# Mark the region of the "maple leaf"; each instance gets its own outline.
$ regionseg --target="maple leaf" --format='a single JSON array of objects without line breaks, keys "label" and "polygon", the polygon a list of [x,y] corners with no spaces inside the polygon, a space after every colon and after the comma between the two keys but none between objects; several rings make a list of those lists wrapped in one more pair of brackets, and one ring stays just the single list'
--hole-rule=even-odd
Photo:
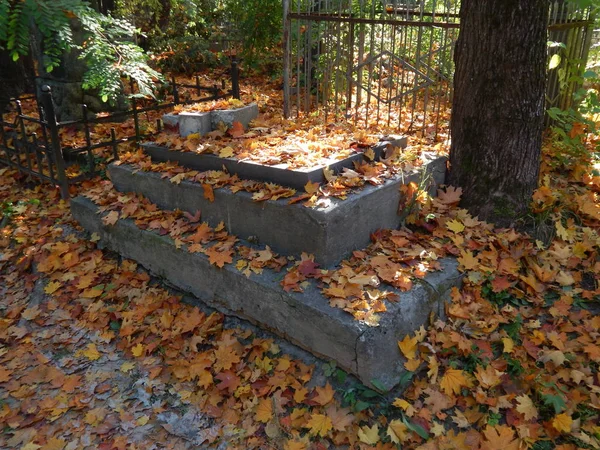
[{"label": "maple leaf", "polygon": [[185,173],[181,173],[174,176],[169,179],[170,182],[178,185],[185,179],[186,175]]},{"label": "maple leaf", "polygon": [[209,262],[214,265],[222,269],[226,263],[232,263],[233,259],[233,251],[231,250],[219,251],[213,246],[206,251],[206,254],[209,258]]},{"label": "maple leaf", "polygon": [[245,131],[244,127],[242,123],[238,121],[234,121],[231,128],[227,132],[234,138],[238,138],[242,136],[245,132]]},{"label": "maple leaf", "polygon": [[342,432],[346,430],[353,423],[355,419],[351,412],[350,408],[338,408],[334,403],[330,403],[325,410],[327,415],[331,420],[333,429]]},{"label": "maple leaf", "polygon": [[486,440],[481,446],[482,450],[496,450],[500,449],[507,450],[520,450],[520,440],[515,438],[515,432],[510,428],[503,425],[499,425],[492,427],[488,425],[484,430],[483,434]]},{"label": "maple leaf", "polygon": [[457,260],[464,269],[468,270],[472,270],[476,268],[479,264],[478,257],[474,256],[471,251],[461,251],[461,256]]},{"label": "maple leaf", "polygon": [[144,346],[140,343],[138,343],[138,344],[131,348],[132,353],[134,357],[141,357],[144,352]]},{"label": "maple leaf", "polygon": [[460,233],[465,230],[465,225],[463,225],[459,220],[453,219],[455,220],[448,221],[446,222],[446,226],[447,228],[455,233]]},{"label": "maple leaf", "polygon": [[522,414],[523,414],[525,420],[529,421],[533,419],[537,419],[538,415],[538,411],[530,397],[525,394],[518,396],[516,398],[518,404],[516,410]]},{"label": "maple leaf", "polygon": [[335,391],[334,391],[328,382],[324,387],[316,387],[315,389],[318,394],[315,398],[311,399],[318,404],[323,406],[327,404],[333,400],[334,395]]},{"label": "maple leaf", "polygon": [[213,189],[211,185],[203,182],[202,187],[204,191],[204,198],[210,201],[210,202],[214,202],[215,196],[214,198],[214,193]]},{"label": "maple leaf", "polygon": [[440,382],[440,386],[446,394],[459,394],[462,387],[468,387],[470,383],[466,376],[466,373],[462,370],[449,368],[445,373],[442,378]]},{"label": "maple leaf", "polygon": [[273,403],[271,397],[267,397],[261,399],[258,404],[255,411],[255,420],[263,423],[267,423],[272,419],[273,415]]},{"label": "maple leaf", "polygon": [[307,194],[314,194],[318,192],[320,185],[320,183],[319,182],[315,182],[313,183],[309,181],[305,184],[304,189]]},{"label": "maple leaf", "polygon": [[102,218],[102,222],[106,225],[115,225],[119,218],[119,213],[116,211],[112,211]]},{"label": "maple leaf", "polygon": [[96,344],[92,343],[89,343],[86,349],[87,350],[82,351],[82,354],[87,358],[92,361],[98,360],[101,356],[101,355],[97,349]]},{"label": "maple leaf", "polygon": [[570,433],[573,423],[573,419],[566,413],[556,415],[552,421],[553,428],[562,433]]},{"label": "maple leaf", "polygon": [[392,420],[389,424],[387,430],[387,434],[390,438],[393,443],[399,444],[405,441],[410,433],[407,426],[402,421],[398,420]]},{"label": "maple leaf", "polygon": [[418,342],[417,335],[411,338],[410,335],[406,335],[402,341],[398,341],[398,346],[403,355],[409,360],[416,359],[416,353]]},{"label": "maple leaf", "polygon": [[455,188],[449,185],[444,191],[440,189],[437,194],[438,194],[437,198],[443,203],[448,205],[458,203],[460,200],[462,193],[462,188]]},{"label": "maple leaf", "polygon": [[310,418],[303,428],[309,428],[309,434],[313,436],[318,436],[324,437],[330,432],[332,428],[332,424],[331,420],[328,416],[321,414],[312,414]]},{"label": "maple leaf", "polygon": [[219,151],[219,157],[224,158],[230,158],[234,156],[234,150],[232,147],[228,146],[226,146]]},{"label": "maple leaf", "polygon": [[57,281],[55,281],[48,283],[48,285],[44,288],[44,292],[48,294],[52,294],[57,291],[61,286],[62,288],[62,283],[61,283]]},{"label": "maple leaf", "polygon": [[501,376],[503,373],[498,371],[489,364],[484,369],[482,366],[478,365],[475,372],[475,376],[479,382],[482,387],[488,389],[497,385],[501,383]]},{"label": "maple leaf", "polygon": [[360,441],[369,445],[374,445],[378,443],[380,439],[379,434],[379,426],[375,423],[370,427],[366,426],[360,427],[357,433]]}]

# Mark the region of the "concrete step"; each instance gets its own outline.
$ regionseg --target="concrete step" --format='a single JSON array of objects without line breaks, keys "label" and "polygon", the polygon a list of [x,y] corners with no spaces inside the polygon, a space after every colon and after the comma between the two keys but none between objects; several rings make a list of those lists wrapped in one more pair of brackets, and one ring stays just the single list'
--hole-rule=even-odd
[{"label": "concrete step", "polygon": [[367,246],[370,240],[370,234],[379,229],[397,228],[402,220],[397,211],[400,198],[399,186],[413,181],[418,183],[425,171],[431,175],[433,188],[444,182],[446,158],[432,155],[426,159],[427,163],[420,169],[392,179],[379,186],[368,185],[348,196],[345,200],[332,199],[327,207],[308,208],[300,204],[289,205],[287,200],[256,202],[252,200],[252,194],[245,192],[232,193],[229,189],[216,189],[214,202],[205,199],[202,185],[187,181],[176,184],[162,178],[158,173],[137,171],[130,165],[110,165],[108,170],[115,188],[120,191],[140,193],[163,209],[179,209],[194,214],[201,211],[203,221],[207,221],[213,227],[223,220],[229,232],[245,239],[255,237],[259,242],[270,246],[279,253],[290,255],[306,252],[314,255],[317,262],[324,267],[335,264],[355,250]]},{"label": "concrete step", "polygon": [[451,288],[461,282],[455,259],[442,260],[443,271],[430,274],[409,292],[396,292],[400,301],[386,304],[388,311],[382,314],[379,326],[373,327],[355,320],[351,315],[338,308],[331,307],[314,282],[307,283],[303,293],[286,292],[280,285],[283,275],[265,269],[261,275],[253,274],[247,277],[235,268],[235,261],[221,269],[210,264],[205,254],[188,252],[184,246],[178,249],[170,237],[138,228],[131,219],[120,219],[113,225],[105,225],[97,205],[88,199],[79,196],[71,201],[72,214],[87,231],[100,234],[102,244],[128,258],[134,259],[153,273],[180,289],[189,292],[209,305],[225,313],[249,320],[285,338],[316,355],[335,361],[339,367],[355,375],[364,383],[371,386],[374,379],[389,389],[395,386],[405,370],[397,342],[427,323],[431,314],[441,314]]}]

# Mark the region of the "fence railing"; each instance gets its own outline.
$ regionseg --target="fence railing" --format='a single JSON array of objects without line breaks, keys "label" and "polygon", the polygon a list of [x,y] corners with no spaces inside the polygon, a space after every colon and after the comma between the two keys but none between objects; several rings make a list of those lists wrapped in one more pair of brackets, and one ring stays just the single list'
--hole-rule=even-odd
[{"label": "fence railing", "polygon": [[[171,101],[165,101],[141,99],[131,96],[129,109],[105,115],[91,115],[86,105],[82,105],[82,119],[57,122],[54,101],[50,87],[46,85],[42,87],[38,97],[30,97],[12,100],[14,111],[10,116],[0,111],[0,164],[7,165],[40,181],[51,183],[59,187],[63,199],[69,199],[69,186],[84,179],[91,178],[98,174],[95,151],[104,148],[110,148],[113,159],[118,159],[120,145],[131,142],[138,143],[161,131],[162,123],[160,119],[156,119],[154,132],[142,131],[148,128],[148,124],[141,124],[145,119],[148,123],[148,113],[171,109],[175,106],[211,101],[230,96],[240,99],[238,63],[233,59],[230,72],[230,89],[223,78],[221,85],[203,86],[197,76],[194,84],[177,83],[173,76],[170,83],[162,86],[172,97]],[[73,145],[65,143],[64,132],[70,129],[79,129],[83,134],[83,143]],[[92,138],[95,128],[98,124],[112,124],[109,137]],[[69,176],[67,172],[70,164],[79,163],[86,165],[85,170],[75,176]],[[120,131],[117,138],[116,123],[133,119],[132,131]],[[23,101],[33,101],[38,117],[24,113]],[[197,94],[183,99],[182,90],[194,92]],[[135,86],[131,84],[131,93],[135,94]]]}]

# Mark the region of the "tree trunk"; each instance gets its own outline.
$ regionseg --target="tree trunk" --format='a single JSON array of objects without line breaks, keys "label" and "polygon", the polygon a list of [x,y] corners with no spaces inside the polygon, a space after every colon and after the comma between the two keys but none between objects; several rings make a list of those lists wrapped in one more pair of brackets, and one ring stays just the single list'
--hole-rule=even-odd
[{"label": "tree trunk", "polygon": [[455,53],[454,97],[451,124],[452,141],[450,155],[449,184],[463,188],[462,204],[474,215],[502,226],[509,225],[526,214],[533,190],[537,187],[543,127],[547,51],[546,47],[548,4],[547,0],[462,0],[460,13],[461,27]]}]

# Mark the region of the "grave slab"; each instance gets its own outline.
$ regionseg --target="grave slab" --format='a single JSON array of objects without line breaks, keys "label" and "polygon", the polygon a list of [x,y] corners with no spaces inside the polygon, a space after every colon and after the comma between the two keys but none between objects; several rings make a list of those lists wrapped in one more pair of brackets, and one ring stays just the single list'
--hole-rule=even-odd
[{"label": "grave slab", "polygon": [[163,209],[179,209],[194,214],[200,210],[202,219],[214,227],[222,220],[230,232],[242,238],[254,237],[259,242],[270,246],[280,254],[299,254],[304,251],[315,256],[315,260],[324,268],[335,264],[354,250],[368,246],[370,234],[378,229],[397,228],[401,220],[397,208],[400,198],[399,186],[413,181],[418,183],[425,170],[431,174],[434,186],[444,183],[446,158],[433,155],[424,155],[426,163],[422,169],[407,173],[390,180],[379,186],[368,185],[350,195],[344,200],[330,199],[329,206],[309,208],[299,204],[289,205],[287,200],[256,202],[252,200],[252,194],[245,192],[232,193],[228,188],[214,190],[214,202],[207,201],[201,184],[185,181],[175,184],[153,172],[143,172],[126,165],[110,165],[108,169],[110,177],[116,189],[123,192],[138,192]]},{"label": "grave slab", "polygon": [[[263,165],[250,161],[241,161],[234,158],[224,158],[211,154],[201,154],[193,152],[184,152],[171,150],[167,147],[160,146],[153,143],[143,143],[142,147],[152,160],[158,162],[174,162],[189,168],[202,171],[209,170],[223,170],[223,166],[230,173],[235,174],[244,179],[252,179],[279,184],[297,189],[303,189],[308,182],[315,183],[321,183],[325,181],[324,171],[325,167],[335,174],[342,172],[344,168],[352,168],[355,162],[362,162],[366,159],[362,151],[341,160],[332,159],[316,167],[292,169],[283,164],[272,166]],[[393,137],[388,140],[384,140],[372,147],[376,160],[380,159],[390,147],[402,148],[407,146],[407,137]]]},{"label": "grave slab", "polygon": [[206,256],[200,253],[189,253],[183,248],[178,249],[169,237],[138,228],[131,219],[121,219],[114,225],[104,225],[97,205],[82,196],[71,200],[72,215],[87,231],[100,234],[102,245],[120,253],[123,257],[133,259],[156,275],[164,278],[177,288],[189,292],[209,305],[225,313],[248,320],[283,337],[316,355],[336,362],[339,367],[355,375],[364,383],[373,387],[373,379],[388,389],[396,386],[405,370],[397,342],[427,323],[430,315],[442,314],[444,305],[453,286],[457,286],[462,282],[454,259],[442,260],[443,271],[430,274],[409,292],[397,292],[401,299],[396,303],[389,303],[387,312],[381,314],[380,326],[372,327],[358,321],[340,309],[331,307],[314,283],[309,283],[302,294],[284,292],[279,283],[284,274],[266,270],[260,275],[253,274],[248,278],[235,269],[235,262],[220,269],[210,264]]}]

